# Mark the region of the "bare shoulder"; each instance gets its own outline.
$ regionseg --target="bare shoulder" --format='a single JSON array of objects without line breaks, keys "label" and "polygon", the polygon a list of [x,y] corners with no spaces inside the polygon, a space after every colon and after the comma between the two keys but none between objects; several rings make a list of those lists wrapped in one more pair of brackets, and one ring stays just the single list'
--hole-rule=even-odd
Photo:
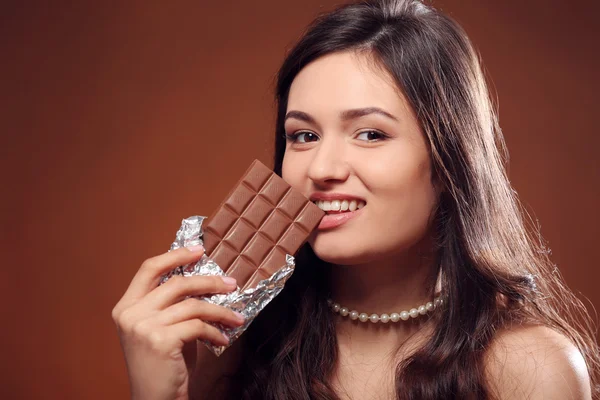
[{"label": "bare shoulder", "polygon": [[502,400],[507,399],[592,399],[589,374],[583,357],[577,347],[564,335],[547,327],[529,325],[513,328],[497,333],[485,358],[486,376],[493,394]]}]

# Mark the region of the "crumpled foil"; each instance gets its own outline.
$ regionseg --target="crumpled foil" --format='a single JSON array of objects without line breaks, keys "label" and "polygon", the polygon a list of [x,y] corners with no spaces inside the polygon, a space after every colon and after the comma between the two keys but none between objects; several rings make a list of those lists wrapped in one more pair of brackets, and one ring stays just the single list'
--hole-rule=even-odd
[{"label": "crumpled foil", "polygon": [[[217,346],[206,340],[201,340],[215,355],[220,356],[248,327],[261,310],[274,298],[281,292],[287,279],[292,275],[295,267],[294,257],[288,254],[286,258],[286,265],[267,279],[260,281],[255,289],[248,289],[241,291],[239,287],[234,291],[229,293],[200,296],[191,296],[201,300],[229,308],[244,315],[245,323],[241,326],[234,328],[217,323],[205,321],[214,326],[230,338],[229,344],[222,346]],[[207,275],[226,276],[223,271],[208,255],[203,255],[199,261],[178,267],[161,277],[159,285],[164,283],[173,276],[178,275],[184,276]],[[201,216],[193,216],[183,220],[175,240],[170,247],[170,251],[183,247],[187,247],[195,245],[202,244],[202,224],[205,218]]]}]

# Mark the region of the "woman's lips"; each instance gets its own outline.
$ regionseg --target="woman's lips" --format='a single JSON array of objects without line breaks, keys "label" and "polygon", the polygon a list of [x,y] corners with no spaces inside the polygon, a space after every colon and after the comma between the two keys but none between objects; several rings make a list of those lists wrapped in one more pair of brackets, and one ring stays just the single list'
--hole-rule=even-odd
[{"label": "woman's lips", "polygon": [[321,220],[316,230],[326,230],[335,228],[343,224],[361,214],[364,207],[355,211],[333,212],[328,212]]}]

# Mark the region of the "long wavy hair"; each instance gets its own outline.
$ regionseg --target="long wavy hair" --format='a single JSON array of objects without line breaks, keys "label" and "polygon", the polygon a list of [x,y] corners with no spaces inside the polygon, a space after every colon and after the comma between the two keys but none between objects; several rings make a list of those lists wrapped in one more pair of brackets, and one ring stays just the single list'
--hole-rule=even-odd
[{"label": "long wavy hair", "polygon": [[[583,305],[564,283],[553,263],[536,226],[520,204],[506,174],[507,151],[477,54],[463,29],[451,18],[416,0],[381,0],[347,4],[317,18],[287,55],[277,77],[276,97],[277,109],[274,166],[279,175],[285,150],[284,125],[289,89],[296,75],[310,62],[329,53],[348,51],[364,52],[376,59],[376,64],[391,75],[410,103],[426,136],[435,178],[444,186],[435,214],[434,225],[442,287],[447,300],[445,312],[437,314],[434,331],[427,343],[398,365],[395,374],[397,399],[493,398],[484,376],[484,355],[496,332],[511,325],[526,323],[542,324],[562,333],[572,340],[586,359],[595,396],[598,392],[600,358],[592,321]],[[326,302],[329,292],[328,265],[316,257],[306,245],[297,258],[296,271],[282,292],[256,319],[245,334],[243,362],[236,379],[240,387],[234,398],[255,399],[337,399],[330,380],[338,356],[334,320]]]}]

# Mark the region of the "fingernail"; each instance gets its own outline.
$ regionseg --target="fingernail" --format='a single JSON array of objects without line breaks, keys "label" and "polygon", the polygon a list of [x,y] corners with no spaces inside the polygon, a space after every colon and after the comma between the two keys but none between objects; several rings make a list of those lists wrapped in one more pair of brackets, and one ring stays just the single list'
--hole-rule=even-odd
[{"label": "fingernail", "polygon": [[236,286],[237,284],[237,282],[235,278],[224,276],[221,277],[224,283],[229,286]]},{"label": "fingernail", "polygon": [[222,335],[226,342],[226,344],[229,344],[230,340],[228,336],[226,334],[222,333]]},{"label": "fingernail", "polygon": [[245,321],[245,319],[244,315],[238,312],[234,312],[234,313],[239,320],[241,321]]},{"label": "fingernail", "polygon": [[187,248],[188,250],[192,252],[196,252],[203,251],[204,249],[202,245],[196,245],[188,247]]}]

